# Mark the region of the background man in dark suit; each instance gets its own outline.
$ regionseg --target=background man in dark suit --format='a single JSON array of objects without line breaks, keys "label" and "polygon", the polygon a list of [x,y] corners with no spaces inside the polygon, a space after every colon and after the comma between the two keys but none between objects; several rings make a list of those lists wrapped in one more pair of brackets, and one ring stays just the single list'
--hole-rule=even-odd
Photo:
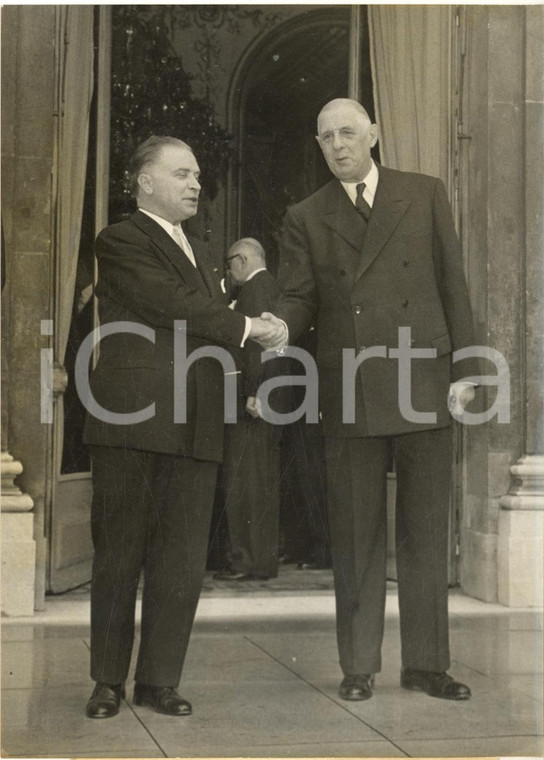
[{"label": "background man in dark suit", "polygon": [[[277,358],[261,363],[262,348],[250,339],[244,348],[237,352],[237,366],[241,370],[239,419],[235,425],[227,425],[225,431],[225,449],[221,480],[227,514],[230,543],[230,566],[214,575],[216,579],[238,581],[269,578],[277,576],[279,533],[279,496],[281,427],[262,420],[257,401],[257,390],[263,381],[275,374],[288,373],[288,367],[280,368],[285,359]],[[249,317],[257,316],[272,309],[281,291],[276,279],[266,268],[265,251],[256,239],[245,238],[236,242],[227,252],[226,265],[234,282],[240,286],[234,310]],[[286,411],[281,406],[282,390],[272,394],[271,403],[275,412]]]},{"label": "background man in dark suit", "polygon": [[[202,582],[217,468],[223,452],[223,368],[219,360],[205,356],[189,365],[184,398],[187,422],[174,422],[174,367],[174,320],[186,320],[187,355],[197,349],[218,345],[228,348],[242,345],[247,337],[274,337],[269,324],[229,309],[220,286],[220,274],[213,267],[204,244],[186,237],[179,223],[196,214],[200,189],[198,162],[187,144],[171,137],[152,137],[139,147],[133,159],[130,174],[139,210],[128,220],[105,228],[97,238],[98,282],[96,288],[102,330],[109,323],[129,323],[101,340],[99,359],[91,379],[92,396],[109,414],[88,414],[85,441],[91,445],[93,473],[92,533],[95,551],[91,592],[91,676],[97,683],[86,709],[90,718],[106,718],[117,714],[129,668],[133,643],[136,596],[141,569],[145,568],[140,646],[135,676],[134,703],[152,705],[157,711],[171,715],[190,715],[192,706],[176,692],[181,673]],[[141,422],[113,417],[140,412]]]},{"label": "background man in dark suit", "polygon": [[[374,674],[380,671],[386,583],[386,478],[389,445],[393,447],[398,483],[396,535],[402,653],[401,686],[447,699],[469,699],[471,690],[445,673],[450,664],[447,609],[447,545],[451,458],[451,439],[448,397],[467,401],[475,394],[472,385],[455,381],[479,371],[471,362],[452,364],[452,351],[473,344],[472,321],[460,250],[445,189],[441,181],[425,175],[389,170],[372,162],[371,150],[378,138],[377,128],[357,101],[338,99],[327,104],[318,115],[318,142],[335,179],[288,211],[285,219],[280,280],[285,292],[274,313],[286,323],[291,343],[314,323],[317,330],[317,359],[327,462],[329,512],[337,605],[337,632],[341,666],[344,673],[339,695],[344,699],[359,700],[371,698]],[[374,348],[357,369],[352,403],[343,392],[343,349],[350,349],[352,355]],[[412,383],[398,381],[401,359],[385,350],[400,349],[402,341],[409,341],[402,350],[436,349],[435,358],[417,358],[411,363]],[[355,414],[343,419],[343,406]]]}]

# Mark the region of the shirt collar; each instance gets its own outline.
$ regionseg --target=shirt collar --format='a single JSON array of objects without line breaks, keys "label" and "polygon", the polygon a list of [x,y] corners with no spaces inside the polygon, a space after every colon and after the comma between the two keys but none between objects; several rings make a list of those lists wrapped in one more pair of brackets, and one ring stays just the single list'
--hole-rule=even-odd
[{"label": "shirt collar", "polygon": [[365,183],[364,197],[368,204],[372,207],[379,179],[379,174],[378,169],[374,161],[372,159],[372,165],[366,176],[358,182],[341,182],[342,185],[353,203],[355,203],[357,192],[357,185],[361,182]]},{"label": "shirt collar", "polygon": [[266,267],[262,267],[257,269],[250,273],[250,274],[246,279],[243,284],[247,283],[249,281],[258,273],[262,271],[266,271]]},{"label": "shirt collar", "polygon": [[174,226],[172,223],[165,219],[153,213],[142,208],[137,209],[151,218],[155,221],[171,236],[174,228]]}]

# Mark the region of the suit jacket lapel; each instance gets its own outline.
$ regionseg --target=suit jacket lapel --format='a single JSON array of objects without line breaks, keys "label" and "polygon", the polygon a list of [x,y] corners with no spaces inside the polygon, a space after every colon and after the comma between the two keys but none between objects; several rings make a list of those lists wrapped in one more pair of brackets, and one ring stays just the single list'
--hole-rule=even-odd
[{"label": "suit jacket lapel", "polygon": [[353,204],[338,179],[329,184],[329,191],[324,203],[325,205],[323,216],[323,221],[327,225],[351,245],[357,254],[360,252],[362,239],[364,235],[365,224],[354,209]]},{"label": "suit jacket lapel", "polygon": [[178,245],[164,229],[159,224],[142,212],[137,211],[131,218],[134,223],[149,236],[180,274],[185,282],[193,287],[202,289],[204,287],[208,289],[199,269],[195,268]]},{"label": "suit jacket lapel", "polygon": [[[197,263],[198,270],[207,289],[210,295],[216,297],[219,295],[226,299],[226,297],[221,290],[219,283],[212,273],[212,268],[206,264],[208,264],[208,255],[202,250],[203,246],[201,242],[193,238],[188,238],[195,255],[195,259]],[[217,273],[217,267],[213,267],[213,272]]]},{"label": "suit jacket lapel", "polygon": [[399,196],[396,190],[394,179],[387,169],[379,166],[379,180],[376,194],[361,254],[358,263],[355,275],[355,280],[359,280],[380,252],[410,205],[410,201]]}]

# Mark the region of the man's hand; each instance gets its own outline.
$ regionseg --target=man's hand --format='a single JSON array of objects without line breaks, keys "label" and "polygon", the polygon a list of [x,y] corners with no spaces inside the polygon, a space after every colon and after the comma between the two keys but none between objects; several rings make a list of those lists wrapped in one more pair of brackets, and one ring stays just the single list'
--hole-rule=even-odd
[{"label": "man's hand", "polygon": [[262,312],[261,317],[251,318],[252,326],[248,337],[254,340],[265,349],[275,349],[283,347],[287,342],[287,331],[284,323],[272,314],[267,312]]},{"label": "man's hand", "polygon": [[448,408],[453,417],[456,418],[462,416],[466,407],[475,397],[475,386],[471,383],[460,381],[458,381],[450,385],[448,396]]},{"label": "man's hand", "polygon": [[258,418],[262,416],[261,411],[261,406],[257,398],[253,396],[249,396],[246,401],[246,405],[245,408],[248,413],[254,418]]}]

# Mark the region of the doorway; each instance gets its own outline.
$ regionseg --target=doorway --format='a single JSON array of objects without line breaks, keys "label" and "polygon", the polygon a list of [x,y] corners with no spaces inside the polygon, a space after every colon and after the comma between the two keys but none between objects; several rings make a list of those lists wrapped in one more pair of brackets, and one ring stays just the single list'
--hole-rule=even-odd
[{"label": "doorway", "polygon": [[[315,138],[317,113],[329,101],[338,97],[354,97],[365,107],[371,119],[375,120],[367,11],[363,5],[356,8],[343,7],[307,12],[277,27],[249,54],[234,81],[231,100],[232,130],[238,138],[238,169],[232,180],[232,195],[236,200],[229,219],[228,241],[247,236],[257,238],[265,247],[268,268],[276,274],[279,262],[278,244],[284,215],[288,207],[304,199],[329,181],[331,175]],[[395,523],[396,480],[392,459],[387,486],[388,518],[388,578],[396,580]],[[321,451],[322,445],[316,432],[310,424],[302,444],[300,429],[294,439],[309,452]],[[292,484],[295,494],[316,491],[316,483]],[[313,343],[311,334],[300,344],[311,352]],[[323,467],[305,476],[320,481]],[[297,461],[296,452],[287,451],[286,459]],[[379,143],[373,150],[373,158],[379,162]],[[325,492],[325,484],[317,483],[317,491]],[[310,457],[315,464],[318,453]],[[355,24],[358,34],[351,34]],[[357,92],[351,91],[355,80]],[[286,446],[290,435],[283,437]]]},{"label": "doorway", "polygon": [[359,98],[373,120],[374,113],[367,16],[365,6],[359,6],[356,10],[360,25],[357,56],[350,38],[353,10],[346,6],[306,12],[278,26],[257,44],[246,58],[234,82],[231,99],[232,129],[238,140],[238,168],[233,181],[236,203],[231,213],[228,240],[243,236],[257,237],[266,249],[270,269],[275,273],[278,263],[278,238],[283,217],[288,206],[300,201],[330,180],[330,173],[315,139],[316,115],[325,103],[336,97],[348,97],[350,74],[354,61],[358,59]]}]

